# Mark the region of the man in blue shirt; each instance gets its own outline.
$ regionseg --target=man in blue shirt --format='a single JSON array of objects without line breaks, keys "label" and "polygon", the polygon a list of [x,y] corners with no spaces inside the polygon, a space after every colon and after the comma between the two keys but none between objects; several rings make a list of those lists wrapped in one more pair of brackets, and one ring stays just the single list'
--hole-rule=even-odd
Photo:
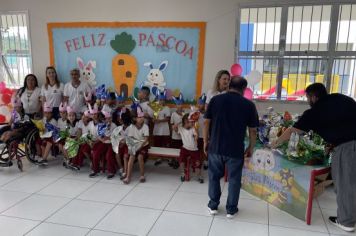
[{"label": "man in blue shirt", "polygon": [[[209,194],[210,200],[208,204],[208,209],[211,215],[217,214],[218,206],[220,202],[221,192],[220,179],[224,176],[225,164],[228,171],[229,186],[228,189],[228,196],[226,205],[227,217],[232,219],[238,211],[238,203],[241,185],[242,170],[244,162],[244,156],[251,157],[256,140],[256,131],[258,124],[258,116],[255,104],[242,96],[247,86],[247,80],[239,76],[235,76],[230,79],[229,92],[213,97],[209,104],[205,115],[204,140],[204,149],[208,154],[209,170],[208,168],[209,182]],[[244,144],[247,126],[249,131],[249,145],[245,151]]]}]

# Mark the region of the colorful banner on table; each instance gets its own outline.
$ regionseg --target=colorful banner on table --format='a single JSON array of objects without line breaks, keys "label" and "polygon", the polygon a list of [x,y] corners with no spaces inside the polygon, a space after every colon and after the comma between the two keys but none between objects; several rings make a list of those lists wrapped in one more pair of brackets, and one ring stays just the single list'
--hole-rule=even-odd
[{"label": "colorful banner on table", "polygon": [[167,97],[178,96],[181,91],[187,101],[200,96],[201,92],[204,52],[206,23],[201,22],[78,22],[76,23],[49,23],[48,28],[51,64],[55,66],[62,82],[70,81],[70,69],[80,68],[82,79],[87,80],[92,87],[104,84],[115,89],[117,93],[129,96],[135,94],[140,86],[145,85],[150,87],[152,92],[167,90]]},{"label": "colorful banner on table", "polygon": [[307,166],[294,163],[283,158],[281,154],[277,152],[273,152],[268,149],[256,149],[251,159],[245,163],[242,180],[242,188],[248,192],[302,220],[306,221],[306,214],[308,198],[308,194],[310,183],[310,175],[312,170],[312,166]]}]

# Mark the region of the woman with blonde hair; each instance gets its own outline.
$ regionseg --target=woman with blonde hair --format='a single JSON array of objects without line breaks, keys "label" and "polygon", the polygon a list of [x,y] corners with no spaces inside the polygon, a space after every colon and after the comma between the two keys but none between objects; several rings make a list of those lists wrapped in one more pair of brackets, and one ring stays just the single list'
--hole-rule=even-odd
[{"label": "woman with blonde hair", "polygon": [[221,70],[216,74],[213,88],[208,91],[207,94],[206,105],[206,109],[212,97],[224,93],[228,90],[230,81],[230,75],[229,71],[225,70]]},{"label": "woman with blonde hair", "polygon": [[41,90],[42,104],[46,103],[53,107],[53,117],[57,120],[59,117],[59,106],[63,99],[63,94],[64,86],[58,79],[57,73],[55,68],[49,65],[46,69],[46,81]]}]

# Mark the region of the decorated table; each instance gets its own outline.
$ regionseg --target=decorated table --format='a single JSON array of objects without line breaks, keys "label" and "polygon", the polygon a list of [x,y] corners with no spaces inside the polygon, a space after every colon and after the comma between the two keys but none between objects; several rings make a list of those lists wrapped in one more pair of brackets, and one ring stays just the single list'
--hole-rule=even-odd
[{"label": "decorated table", "polygon": [[[251,159],[246,160],[244,166],[242,180],[242,188],[246,191],[255,196],[304,221],[309,225],[311,221],[312,206],[315,189],[315,183],[323,185],[323,182],[318,183],[317,177],[329,173],[330,169],[327,165],[309,166],[293,162],[284,157],[282,153],[268,149],[269,148],[257,147]],[[317,185],[318,188],[323,186]]]},{"label": "decorated table", "polygon": [[258,135],[259,139],[251,158],[246,159],[243,171],[242,182],[242,188],[251,194],[304,221],[309,225],[311,222],[311,217],[313,198],[318,194],[322,193],[326,185],[330,184],[331,181],[327,181],[327,177],[330,171],[329,162],[329,158],[326,147],[327,146],[320,136],[311,132],[303,134],[299,134],[293,133],[289,141],[281,145],[275,150],[268,148],[272,142],[278,138],[286,129],[294,124],[298,119],[298,115],[292,116],[287,112],[281,114],[274,112],[272,108],[269,108],[267,114],[262,117],[258,131]]}]

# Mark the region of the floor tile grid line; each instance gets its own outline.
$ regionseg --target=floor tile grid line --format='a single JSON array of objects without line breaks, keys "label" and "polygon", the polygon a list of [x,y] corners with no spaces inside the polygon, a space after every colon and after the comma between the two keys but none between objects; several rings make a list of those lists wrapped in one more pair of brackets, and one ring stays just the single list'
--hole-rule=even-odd
[{"label": "floor tile grid line", "polygon": [[155,225],[162,215],[165,210],[166,212],[166,209],[170,202],[171,202],[175,195],[178,191],[178,189],[182,186],[183,182],[181,183],[180,184],[175,191],[174,194],[172,194],[171,198],[167,202],[160,214],[157,218],[154,223],[151,227],[146,235],[150,235],[149,234],[152,230]]},{"label": "floor tile grid line", "polygon": [[212,218],[209,228],[207,235],[208,236],[210,235],[210,233],[213,223],[215,219],[215,217],[216,216],[212,215]]},{"label": "floor tile grid line", "polygon": [[[2,184],[0,184],[0,188],[7,184],[16,180],[30,173],[25,173],[23,174],[22,174],[18,176],[11,180],[9,180],[9,181]],[[4,167],[3,167],[1,168],[6,168]]]},{"label": "floor tile grid line", "polygon": [[[30,172],[21,172],[22,174],[17,177],[16,177],[13,179],[9,181],[2,184],[0,184],[0,188],[3,187],[3,186],[15,181],[18,179],[30,174],[32,173]],[[38,174],[38,176],[47,176],[48,178],[48,175],[44,175]],[[1,167],[4,168],[12,168],[10,167]],[[37,167],[35,166],[33,167],[31,168],[33,168]]]},{"label": "floor tile grid line", "polygon": [[[30,232],[36,228],[41,224],[45,222],[47,223],[49,223],[45,221],[55,214],[59,211],[61,210],[74,200],[81,194],[89,189],[92,185],[85,189],[76,196],[69,201],[61,207],[55,211],[46,218],[41,221],[41,223],[27,232],[26,231],[25,235],[30,233]],[[40,195],[42,194],[37,194],[38,193],[44,189],[45,188],[54,183],[60,181],[58,180],[64,179],[64,176],[61,177],[56,180],[57,181],[52,182],[48,185],[43,188],[42,188],[36,192],[32,194],[31,195],[31,196],[36,194]],[[95,185],[96,182],[92,184]],[[86,227],[82,227],[80,228],[84,228]],[[74,225],[69,225],[72,226]],[[74,226],[77,227],[79,226]]]},{"label": "floor tile grid line", "polygon": [[[29,195],[29,196],[23,199],[18,202],[17,202],[4,210],[0,212],[0,215],[4,212],[8,210],[16,205],[21,203],[31,197],[35,195],[39,195],[44,196],[40,194],[38,194],[38,193],[52,184],[60,180],[62,177],[59,178],[49,183],[42,188],[37,191],[32,193],[28,193]],[[4,191],[8,191],[15,192],[25,193],[25,192],[10,190],[3,189]],[[14,181],[9,181],[11,182],[5,183],[7,184],[12,182]],[[21,177],[23,177],[29,174],[26,174]],[[54,197],[56,196],[51,196]]]},{"label": "floor tile grid line", "polygon": [[321,213],[321,217],[322,217],[327,230],[328,234],[331,235],[331,233],[327,224],[328,224],[328,219],[325,218],[321,207],[318,200],[316,198],[316,202],[318,206]]},{"label": "floor tile grid line", "polygon": [[[119,202],[115,204],[112,205],[114,205],[112,209],[111,209],[96,223],[86,235],[87,235],[93,230],[94,230],[97,225],[107,216],[120,204],[123,199],[131,193],[137,186],[140,182],[137,182],[129,192],[128,190],[128,193],[124,195],[122,199]],[[78,196],[76,198],[80,196],[78,194]]]},{"label": "floor tile grid line", "polygon": [[[138,236],[136,235],[124,233],[120,233],[112,231],[107,230],[95,229],[90,229],[87,233],[86,235],[88,235],[93,231],[107,232],[108,233],[119,234],[129,236]],[[87,229],[89,229],[88,227]]]}]

